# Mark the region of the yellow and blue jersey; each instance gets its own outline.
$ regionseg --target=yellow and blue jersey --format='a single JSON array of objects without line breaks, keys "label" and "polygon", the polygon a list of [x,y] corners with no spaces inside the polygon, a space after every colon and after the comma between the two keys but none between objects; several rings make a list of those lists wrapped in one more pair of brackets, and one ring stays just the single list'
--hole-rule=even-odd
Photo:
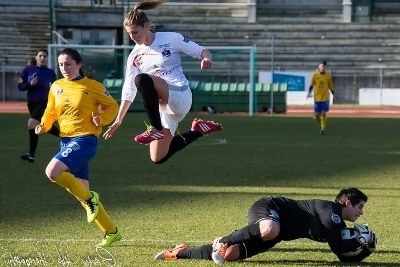
[{"label": "yellow and blue jersey", "polygon": [[313,87],[314,95],[314,101],[317,102],[321,102],[328,101],[330,100],[330,96],[329,92],[330,90],[334,90],[333,80],[331,75],[327,73],[322,73],[316,70],[313,74],[310,85]]},{"label": "yellow and blue jersey", "polygon": [[[84,76],[81,80],[70,80],[63,78],[56,81],[51,86],[48,98],[48,103],[44,114],[41,121],[45,131],[49,130],[55,121],[58,121],[60,129],[60,137],[71,137],[87,135],[94,135],[98,137],[102,130],[102,126],[109,124],[116,117],[119,108],[117,103],[102,84],[93,79]],[[96,126],[92,119],[92,112],[97,115],[101,106],[102,113],[99,115],[100,119],[100,126]]]}]

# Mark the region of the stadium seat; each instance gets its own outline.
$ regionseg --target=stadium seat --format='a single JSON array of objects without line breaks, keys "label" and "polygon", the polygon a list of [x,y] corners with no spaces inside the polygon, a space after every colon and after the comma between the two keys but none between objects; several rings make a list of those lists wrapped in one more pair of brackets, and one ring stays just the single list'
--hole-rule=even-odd
[{"label": "stadium seat", "polygon": [[119,88],[120,86],[122,90],[123,83],[123,79],[115,79],[114,82],[113,87]]},{"label": "stadium seat", "polygon": [[270,92],[270,86],[272,86],[268,83],[263,83],[262,86],[262,92]]},{"label": "stadium seat", "polygon": [[231,84],[227,83],[221,83],[220,90],[220,91],[225,93],[226,92],[229,90],[229,85]]},{"label": "stadium seat", "polygon": [[199,81],[195,80],[194,81],[190,81],[189,84],[189,86],[192,91],[196,91],[199,85]]},{"label": "stadium seat", "polygon": [[282,92],[286,92],[288,87],[287,83],[281,83],[279,87],[279,91]]},{"label": "stadium seat", "polygon": [[205,84],[204,82],[203,89],[204,91],[209,92],[212,90],[213,83],[211,82],[206,82]]},{"label": "stadium seat", "polygon": [[278,92],[279,90],[279,83],[274,83],[273,86],[273,90],[274,92]]},{"label": "stadium seat", "polygon": [[246,90],[246,83],[239,83],[236,90],[238,92],[245,92]]},{"label": "stadium seat", "polygon": [[256,83],[255,88],[255,92],[257,92],[257,93],[262,91],[262,84],[260,83]]},{"label": "stadium seat", "polygon": [[251,83],[246,83],[245,86],[245,92],[251,92],[249,91],[253,88],[251,88]]},{"label": "stadium seat", "polygon": [[103,81],[103,85],[108,89],[111,89],[112,88],[114,83],[114,79],[104,79]]},{"label": "stadium seat", "polygon": [[216,82],[212,83],[211,91],[214,92],[218,92],[220,91],[221,83],[219,82]]},{"label": "stadium seat", "polygon": [[229,92],[235,92],[237,90],[238,84],[239,83],[230,83],[229,86]]}]

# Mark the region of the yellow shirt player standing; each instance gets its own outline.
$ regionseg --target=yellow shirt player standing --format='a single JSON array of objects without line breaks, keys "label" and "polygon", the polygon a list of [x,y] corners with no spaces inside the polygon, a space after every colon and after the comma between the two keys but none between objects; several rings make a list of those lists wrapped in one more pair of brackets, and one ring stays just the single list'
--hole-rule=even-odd
[{"label": "yellow shirt player standing", "polygon": [[118,113],[118,105],[101,83],[84,75],[81,69],[83,62],[78,50],[67,48],[58,53],[58,64],[60,71],[64,78],[53,83],[50,89],[47,106],[40,123],[34,130],[37,135],[48,131],[56,120],[60,127],[60,150],[47,165],[45,172],[48,178],[53,182],[61,186],[78,199],[86,210],[88,223],[95,222],[104,234],[104,239],[97,245],[105,248],[123,237],[104,209],[97,192],[89,190],[89,161],[96,155],[98,144],[98,138],[104,125],[111,123]]},{"label": "yellow shirt player standing", "polygon": [[327,121],[327,112],[329,111],[330,95],[330,91],[334,96],[334,87],[332,77],[331,75],[325,72],[326,62],[321,62],[316,70],[313,74],[310,85],[308,95],[307,97],[311,97],[312,92],[314,89],[314,116],[317,122],[320,127],[320,131],[321,135],[324,135],[326,127]]}]

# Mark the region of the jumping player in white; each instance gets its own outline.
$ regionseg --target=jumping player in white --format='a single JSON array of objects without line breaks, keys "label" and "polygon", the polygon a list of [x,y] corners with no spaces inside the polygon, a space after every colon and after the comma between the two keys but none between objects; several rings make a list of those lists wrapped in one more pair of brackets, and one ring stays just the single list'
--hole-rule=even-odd
[{"label": "jumping player in white", "polygon": [[111,138],[122,122],[138,91],[142,97],[142,101],[150,123],[145,132],[136,136],[134,140],[142,144],[150,144],[150,158],[154,163],[159,164],[166,162],[171,156],[205,134],[223,130],[221,124],[196,118],[193,122],[190,130],[178,135],[174,135],[179,124],[190,110],[192,102],[192,93],[189,87],[189,83],[184,74],[181,64],[181,52],[201,60],[201,69],[209,69],[212,65],[211,53],[205,48],[186,38],[179,33],[171,32],[159,32],[155,33],[151,31],[154,27],[143,10],[152,9],[166,1],[164,0],[140,1],[126,16],[124,20],[124,26],[130,37],[136,44],[128,58],[119,112],[114,122],[103,135],[106,140]]}]

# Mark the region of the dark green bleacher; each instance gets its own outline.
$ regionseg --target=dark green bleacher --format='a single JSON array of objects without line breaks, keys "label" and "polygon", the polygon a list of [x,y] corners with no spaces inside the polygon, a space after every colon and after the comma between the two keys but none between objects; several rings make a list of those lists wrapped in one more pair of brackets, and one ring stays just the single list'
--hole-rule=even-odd
[{"label": "dark green bleacher", "polygon": [[[208,111],[209,106],[217,112],[249,112],[249,101],[250,83],[204,82],[203,81],[190,81],[190,85],[193,95],[192,111],[197,112]],[[283,83],[268,84],[260,83],[256,83],[254,90],[254,112],[265,112],[270,110],[271,96],[271,86],[273,90],[274,113],[285,113],[287,109],[286,98],[287,84]],[[105,79],[103,83],[112,96],[119,102],[120,102],[123,79]],[[130,108],[130,111],[144,111],[141,101],[140,96],[137,96]]]},{"label": "dark green bleacher", "polygon": [[[124,80],[121,78],[107,78],[103,80],[103,84],[118,103],[120,103],[121,99],[121,93],[123,85]],[[144,112],[143,104],[142,104],[140,95],[138,94],[131,105],[129,109],[129,111],[138,112]]]},{"label": "dark green bleacher", "polygon": [[[207,107],[211,107],[217,112],[249,112],[249,101],[250,83],[242,83],[212,82],[190,81],[190,87],[193,93],[193,99],[192,110],[195,112],[207,111]],[[283,83],[279,84],[279,83],[272,84],[256,83],[254,90],[254,104],[253,102],[254,112],[265,112],[270,109],[271,97],[271,86],[273,90],[273,99],[274,105],[273,109],[274,113],[285,113],[287,109],[286,94],[287,88],[287,84]]]}]

